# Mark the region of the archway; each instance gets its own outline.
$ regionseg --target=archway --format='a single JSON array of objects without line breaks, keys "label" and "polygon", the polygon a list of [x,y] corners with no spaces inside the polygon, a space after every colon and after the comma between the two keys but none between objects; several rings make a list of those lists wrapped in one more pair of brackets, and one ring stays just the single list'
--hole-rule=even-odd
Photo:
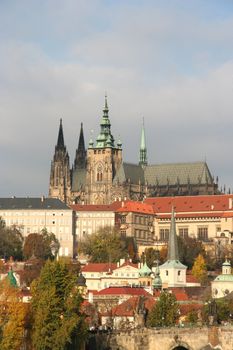
[{"label": "archway", "polygon": [[171,350],[187,350],[189,349],[183,346],[179,345],[174,348]]}]

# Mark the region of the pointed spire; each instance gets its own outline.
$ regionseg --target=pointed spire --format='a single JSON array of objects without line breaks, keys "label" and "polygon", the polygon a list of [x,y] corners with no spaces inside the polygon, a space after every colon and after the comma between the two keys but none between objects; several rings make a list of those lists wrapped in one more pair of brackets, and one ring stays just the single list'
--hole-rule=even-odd
[{"label": "pointed spire", "polygon": [[111,125],[108,114],[109,108],[108,110],[107,95],[105,95],[105,103],[103,111],[103,116],[100,125],[100,133],[96,140],[96,148],[102,148],[109,147],[114,148],[115,146],[114,142],[114,138],[111,133]]},{"label": "pointed spire", "polygon": [[76,150],[76,154],[74,162],[74,167],[75,169],[80,168],[85,168],[86,160],[86,154],[85,145],[83,129],[83,123],[81,123],[80,134],[79,138],[78,149]]},{"label": "pointed spire", "polygon": [[141,135],[140,152],[140,157],[139,164],[142,165],[147,165],[147,150],[146,145],[145,132],[144,121],[144,117],[143,120]]},{"label": "pointed spire", "polygon": [[108,117],[108,110],[109,112],[107,100],[107,95],[105,92],[105,105],[103,110],[104,114],[104,117]]},{"label": "pointed spire", "polygon": [[58,134],[57,147],[59,148],[63,148],[64,146],[64,141],[63,130],[62,121],[62,117],[60,120],[59,132]]},{"label": "pointed spire", "polygon": [[169,236],[168,251],[168,260],[179,260],[178,245],[177,237],[176,232],[176,225],[175,220],[174,207],[172,207],[171,220],[170,232]]}]

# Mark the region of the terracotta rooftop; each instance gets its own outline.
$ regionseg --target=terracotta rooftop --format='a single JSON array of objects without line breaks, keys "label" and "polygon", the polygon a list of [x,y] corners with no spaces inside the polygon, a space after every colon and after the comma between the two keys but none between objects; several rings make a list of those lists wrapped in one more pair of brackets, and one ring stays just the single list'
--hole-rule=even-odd
[{"label": "terracotta rooftop", "polygon": [[161,197],[147,198],[144,202],[152,205],[156,214],[163,214],[170,213],[173,205],[176,213],[204,212],[208,212],[210,211],[214,213],[226,211],[233,211],[233,194],[229,195],[216,195],[194,196],[183,196],[165,197]]},{"label": "terracotta rooftop", "polygon": [[117,268],[117,264],[115,263],[89,263],[83,267],[82,268],[82,272],[108,272],[109,270],[111,271]]},{"label": "terracotta rooftop", "polygon": [[125,204],[115,211],[120,212],[135,212],[147,214],[153,215],[154,213],[153,206],[150,204],[142,202],[131,201],[127,201],[122,203]]},{"label": "terracotta rooftop", "polygon": [[122,201],[116,201],[108,205],[94,205],[89,204],[87,205],[75,204],[69,206],[75,211],[111,211],[115,212],[116,210],[122,206]]},{"label": "terracotta rooftop", "polygon": [[123,287],[119,286],[120,287],[111,287],[98,291],[100,292],[95,293],[95,295],[123,295],[140,296],[138,295],[150,296],[150,295],[145,289],[138,287],[126,287],[128,286]]}]

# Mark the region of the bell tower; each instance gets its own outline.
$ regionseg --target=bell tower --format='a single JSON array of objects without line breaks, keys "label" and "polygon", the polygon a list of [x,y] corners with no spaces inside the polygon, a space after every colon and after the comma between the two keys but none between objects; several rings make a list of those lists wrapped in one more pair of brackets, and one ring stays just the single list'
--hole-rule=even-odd
[{"label": "bell tower", "polygon": [[71,185],[71,178],[69,160],[69,156],[64,143],[63,128],[62,123],[62,119],[60,119],[60,124],[59,128],[57,144],[55,147],[55,151],[53,159],[51,163],[50,179],[49,192],[49,197],[58,198],[63,201],[67,203],[70,197]]},{"label": "bell tower", "polygon": [[122,145],[119,140],[115,146],[115,141],[111,131],[111,125],[108,114],[109,111],[107,101],[107,96],[105,96],[105,105],[103,111],[103,116],[100,125],[100,133],[96,140],[96,145],[92,140],[90,140],[87,152],[87,163],[86,186],[86,203],[91,204],[104,204],[111,203],[111,191],[113,179],[122,162]]}]

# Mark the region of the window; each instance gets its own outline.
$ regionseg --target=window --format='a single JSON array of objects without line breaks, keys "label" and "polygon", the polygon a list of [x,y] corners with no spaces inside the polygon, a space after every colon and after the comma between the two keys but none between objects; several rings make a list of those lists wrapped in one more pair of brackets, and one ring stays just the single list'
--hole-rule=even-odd
[{"label": "window", "polygon": [[179,277],[181,275],[181,271],[179,269],[178,274]]},{"label": "window", "polygon": [[126,237],[126,230],[121,230],[121,235],[122,237]]},{"label": "window", "polygon": [[168,276],[168,270],[166,270],[166,276]]},{"label": "window", "polygon": [[183,238],[184,238],[188,237],[188,228],[179,228],[179,236]]},{"label": "window", "polygon": [[199,227],[198,230],[198,239],[204,241],[208,241],[208,227]]},{"label": "window", "polygon": [[163,241],[167,241],[169,238],[169,229],[160,229],[160,240]]},{"label": "window", "polygon": [[121,223],[126,223],[126,216],[122,216],[121,219]]}]

